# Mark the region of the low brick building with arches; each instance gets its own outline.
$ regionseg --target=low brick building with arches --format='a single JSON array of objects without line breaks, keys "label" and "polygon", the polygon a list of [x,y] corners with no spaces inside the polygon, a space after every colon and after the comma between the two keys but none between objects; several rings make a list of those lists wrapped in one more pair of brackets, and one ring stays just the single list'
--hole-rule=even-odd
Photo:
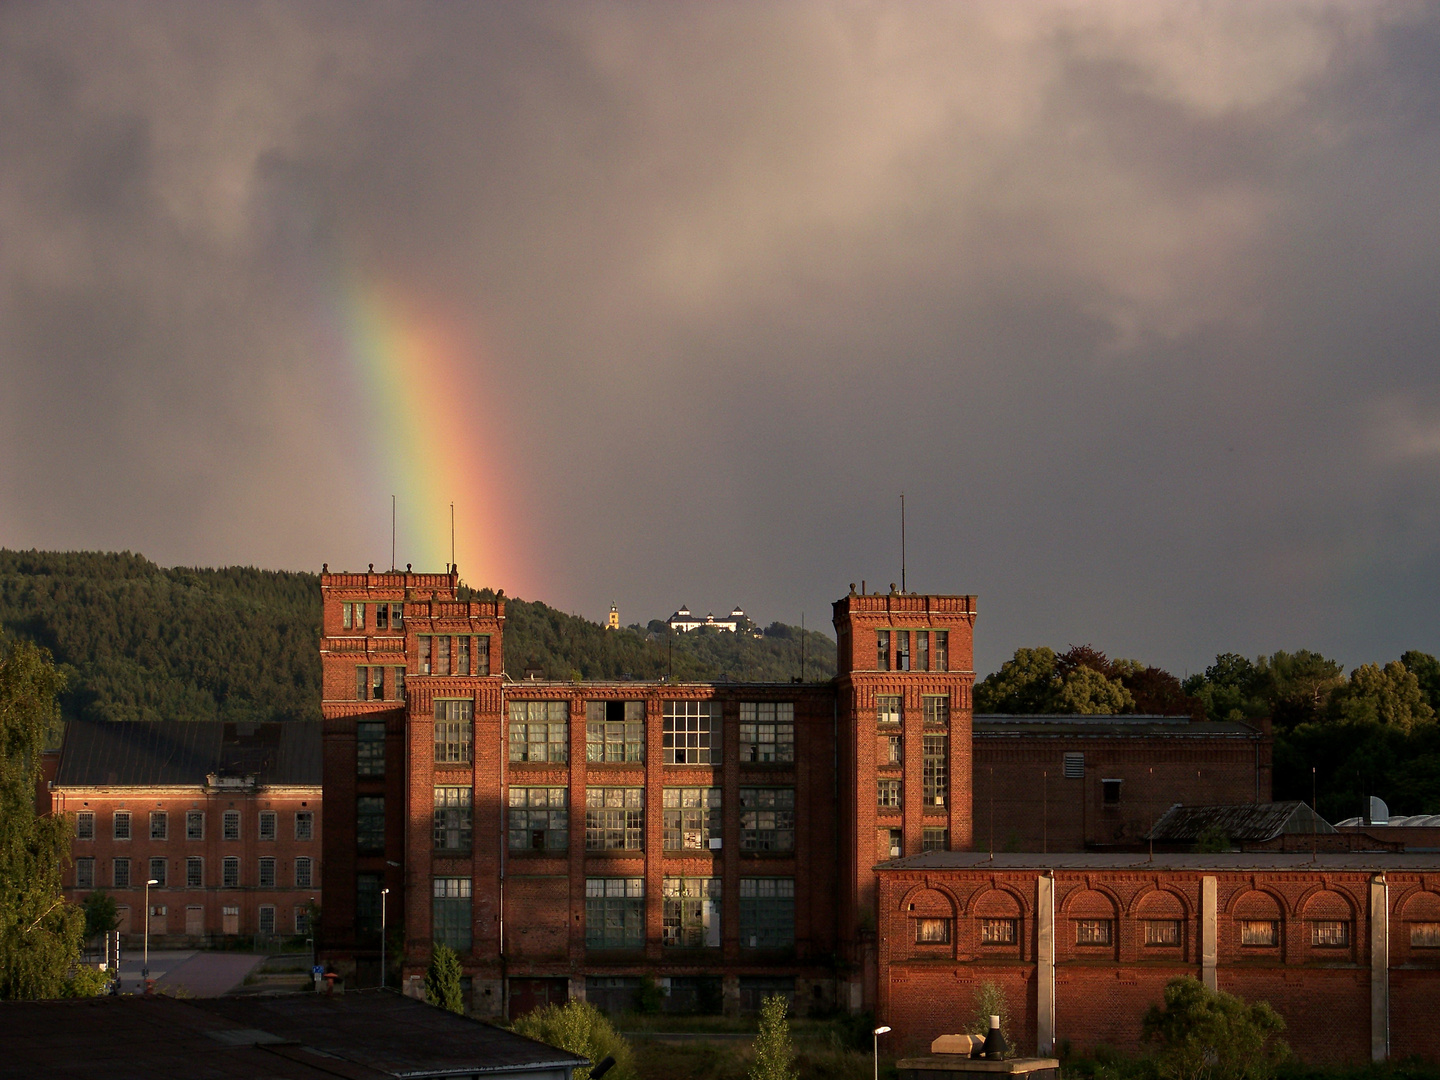
[{"label": "low brick building with arches", "polygon": [[1440,1007],[1440,859],[1427,854],[1303,854],[1257,853],[1210,855],[1002,854],[931,852],[883,864],[879,870],[878,1015],[895,1030],[893,1050],[916,1049],[968,1022],[979,986],[994,981],[1008,996],[1014,1038],[1024,1050],[1048,1054],[1064,1047],[1138,1049],[1143,1015],[1171,979],[1188,974],[1249,1001],[1266,1000],[1285,1018],[1290,1046],[1308,1062],[1343,1062],[1440,1055],[1440,1031],[1432,1021]]}]

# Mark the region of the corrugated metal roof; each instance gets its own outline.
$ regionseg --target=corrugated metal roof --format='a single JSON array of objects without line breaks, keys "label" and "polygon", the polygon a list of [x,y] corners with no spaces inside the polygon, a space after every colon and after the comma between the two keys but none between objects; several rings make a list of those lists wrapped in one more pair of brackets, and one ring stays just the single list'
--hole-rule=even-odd
[{"label": "corrugated metal roof", "polygon": [[1164,842],[1187,842],[1196,840],[1207,829],[1216,829],[1232,841],[1261,842],[1272,840],[1284,834],[1334,834],[1337,830],[1300,800],[1268,803],[1201,806],[1174,805],[1156,821],[1146,838]]},{"label": "corrugated metal roof", "polygon": [[248,723],[191,721],[111,722],[76,720],[68,722],[54,786],[177,786],[205,784],[208,774],[233,777],[253,775],[261,786],[322,784],[321,724],[317,721]]}]

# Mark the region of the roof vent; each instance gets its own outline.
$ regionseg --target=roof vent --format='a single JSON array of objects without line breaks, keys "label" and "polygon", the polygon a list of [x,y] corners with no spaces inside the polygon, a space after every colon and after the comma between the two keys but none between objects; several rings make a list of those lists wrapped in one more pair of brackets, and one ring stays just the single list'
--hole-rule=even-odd
[{"label": "roof vent", "polygon": [[1368,805],[1365,821],[1366,825],[1389,825],[1390,814],[1387,804],[1380,798],[1376,796],[1369,796]]}]

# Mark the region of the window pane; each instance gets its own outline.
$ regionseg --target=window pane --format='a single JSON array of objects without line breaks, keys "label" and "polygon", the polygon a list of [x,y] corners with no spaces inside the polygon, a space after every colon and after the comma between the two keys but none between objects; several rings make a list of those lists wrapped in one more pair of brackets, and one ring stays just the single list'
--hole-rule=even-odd
[{"label": "window pane", "polygon": [[943,807],[947,805],[948,795],[949,737],[940,735],[924,735],[923,740],[923,787],[922,800],[925,806]]},{"label": "window pane", "polygon": [[357,800],[357,848],[362,851],[383,851],[385,840],[384,796],[359,796]]},{"label": "window pane", "polygon": [[721,803],[721,790],[717,788],[666,788],[663,792],[663,848],[667,850],[708,850],[712,847],[711,840],[720,840],[722,826]]},{"label": "window pane", "polygon": [[474,703],[472,699],[442,699],[434,701],[435,764],[468,764],[472,761],[473,719]]},{"label": "window pane", "polygon": [[644,895],[642,878],[587,878],[585,908],[586,930],[586,948],[598,949],[629,948],[636,949],[644,946]]},{"label": "window pane", "polygon": [[1170,946],[1177,946],[1180,942],[1180,922],[1176,920],[1147,920],[1144,925],[1144,941],[1145,945]]},{"label": "window pane", "polygon": [[665,701],[663,717],[663,761],[668,764],[718,764],[722,758],[719,735],[720,707],[713,702],[681,701]]},{"label": "window pane", "polygon": [[1241,945],[1264,946],[1274,946],[1278,940],[1278,924],[1272,920],[1245,920],[1240,923],[1241,939]]},{"label": "window pane", "polygon": [[1013,945],[1016,940],[1016,920],[1007,918],[992,919],[984,918],[979,921],[980,940],[981,944],[1001,945]]},{"label": "window pane", "polygon": [[376,777],[383,776],[385,769],[385,725],[383,721],[357,721],[357,775],[361,776]]},{"label": "window pane", "polygon": [[1075,925],[1076,929],[1075,941],[1077,945],[1111,945],[1113,920],[1099,919],[1077,920]]},{"label": "window pane", "polygon": [[916,926],[916,944],[948,944],[951,936],[951,920],[943,918],[924,918],[915,920]]},{"label": "window pane", "polygon": [[794,788],[741,788],[740,793],[741,823],[740,850],[754,852],[777,851],[790,851],[794,849]]},{"label": "window pane", "polygon": [[609,850],[640,849],[643,845],[643,788],[587,787],[585,827],[586,845],[587,850]]},{"label": "window pane", "polygon": [[544,762],[563,763],[568,761],[568,701],[533,701],[529,702],[511,702],[509,706],[509,757],[511,762]]},{"label": "window pane", "polygon": [[747,948],[788,948],[794,946],[794,878],[743,878],[740,883],[740,946]]},{"label": "window pane", "polygon": [[662,926],[662,943],[668,946],[689,948],[700,947],[718,947],[720,943],[720,921],[721,881],[717,878],[664,878],[663,883]]},{"label": "window pane", "polygon": [[876,695],[877,723],[882,724],[900,724],[902,717],[902,698],[898,695]]},{"label": "window pane", "polygon": [[568,792],[566,788],[522,787],[510,787],[509,792],[508,846],[512,850],[562,851],[568,849]]},{"label": "window pane", "polygon": [[472,788],[457,786],[435,787],[433,814],[434,821],[433,836],[434,847],[438,849],[459,850],[469,850],[472,845]]},{"label": "window pane", "polygon": [[471,880],[467,878],[434,878],[432,882],[432,907],[433,941],[445,944],[459,952],[468,952],[471,947]]},{"label": "window pane", "polygon": [[794,758],[794,704],[789,702],[775,703],[740,703],[740,755],[743,762],[792,762]]}]

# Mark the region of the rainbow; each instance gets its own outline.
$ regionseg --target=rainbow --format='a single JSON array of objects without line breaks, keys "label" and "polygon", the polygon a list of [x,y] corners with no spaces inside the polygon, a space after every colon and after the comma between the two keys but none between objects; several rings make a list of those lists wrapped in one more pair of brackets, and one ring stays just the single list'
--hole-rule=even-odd
[{"label": "rainbow", "polygon": [[495,406],[484,407],[479,392],[484,354],[473,329],[391,286],[352,279],[339,306],[338,338],[345,366],[356,375],[366,430],[356,444],[368,446],[378,490],[371,489],[378,509],[395,494],[397,509],[397,562],[423,572],[439,572],[451,562],[451,503],[454,507],[454,560],[467,584],[513,590],[528,579],[517,544],[507,542],[501,516],[505,475],[501,460],[502,431],[492,422]]}]

